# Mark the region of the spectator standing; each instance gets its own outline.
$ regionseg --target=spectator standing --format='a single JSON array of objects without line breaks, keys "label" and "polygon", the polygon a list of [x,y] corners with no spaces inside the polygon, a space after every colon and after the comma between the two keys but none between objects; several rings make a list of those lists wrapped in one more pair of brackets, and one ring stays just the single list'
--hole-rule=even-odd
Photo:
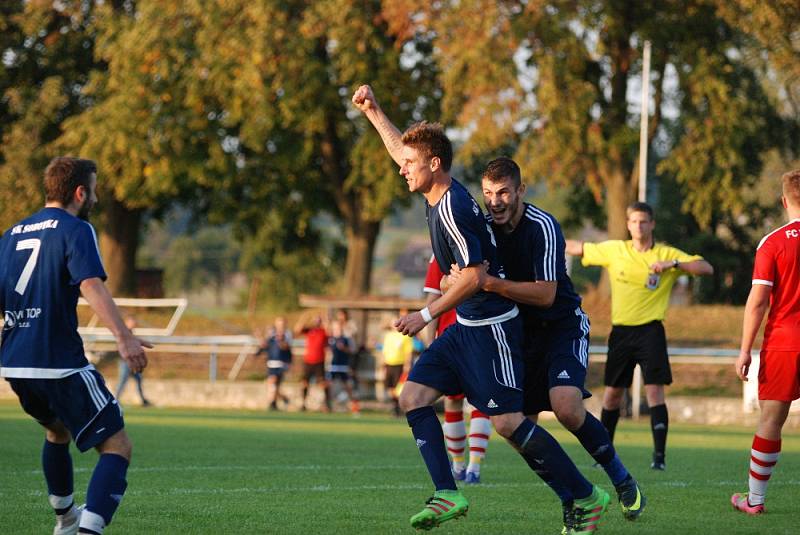
[{"label": "spectator standing", "polygon": [[[392,400],[393,406],[392,410],[395,417],[400,417],[401,413],[397,388],[402,376],[410,371],[413,354],[413,342],[412,338],[399,332],[392,328],[390,319],[388,320],[381,348],[384,367],[384,384],[388,397]],[[407,314],[407,310],[400,310],[401,315]]]},{"label": "spectator standing", "polygon": [[307,410],[307,399],[310,383],[312,379],[323,389],[325,401],[325,411],[329,412],[331,408],[330,392],[325,375],[325,362],[329,336],[324,325],[322,317],[318,315],[307,325],[299,324],[299,332],[305,336],[306,348],[303,361],[302,390],[302,398],[301,411]]},{"label": "spectator standing", "polygon": [[334,320],[331,324],[331,336],[329,340],[332,356],[330,365],[328,369],[327,378],[330,389],[335,384],[339,384],[345,391],[350,405],[350,409],[354,416],[360,414],[360,403],[353,391],[350,372],[351,358],[356,349],[353,339],[347,336],[344,331],[344,325],[338,320]]},{"label": "spectator standing", "polygon": [[[130,367],[125,359],[120,357],[119,362],[119,368],[118,383],[115,396],[117,400],[121,400],[121,396],[130,377],[134,378],[141,405],[148,408],[151,404],[144,395],[143,390],[143,379],[141,371],[132,373]],[[125,317],[125,325],[133,332],[137,325],[137,320],[131,315]]]},{"label": "spectator standing", "polygon": [[282,317],[277,317],[266,339],[255,355],[266,354],[267,364],[267,377],[268,407],[272,410],[278,410],[278,399],[282,401],[285,407],[288,406],[288,398],[280,392],[280,389],[284,375],[291,365],[292,353],[291,347],[293,340],[291,332],[286,327],[286,320]]}]

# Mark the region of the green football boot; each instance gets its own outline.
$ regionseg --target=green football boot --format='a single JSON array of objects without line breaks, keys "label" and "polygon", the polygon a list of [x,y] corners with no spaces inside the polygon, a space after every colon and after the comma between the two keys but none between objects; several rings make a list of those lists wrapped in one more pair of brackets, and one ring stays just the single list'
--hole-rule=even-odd
[{"label": "green football boot", "polygon": [[441,490],[435,492],[433,496],[426,501],[426,506],[422,511],[411,517],[410,522],[412,527],[418,530],[428,530],[438,526],[442,523],[466,515],[469,507],[468,502],[459,490]]},{"label": "green football boot", "polygon": [[641,514],[645,507],[647,502],[636,481],[631,475],[620,484],[616,488],[620,505],[625,518],[631,521],[636,520]]},{"label": "green football boot", "polygon": [[588,497],[583,499],[576,499],[572,513],[566,532],[570,535],[585,534],[591,534],[597,531],[600,520],[607,510],[610,499],[609,494],[599,487],[594,486],[592,494]]}]

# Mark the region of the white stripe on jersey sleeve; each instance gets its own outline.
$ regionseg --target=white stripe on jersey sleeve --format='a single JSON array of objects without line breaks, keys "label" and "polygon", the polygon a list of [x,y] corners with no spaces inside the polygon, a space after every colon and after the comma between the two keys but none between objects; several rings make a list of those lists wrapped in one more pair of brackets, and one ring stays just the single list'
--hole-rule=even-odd
[{"label": "white stripe on jersey sleeve", "polygon": [[87,221],[81,221],[85,224],[88,225],[91,231],[93,237],[96,250],[103,271],[106,271],[103,260],[101,255],[97,236],[94,227]]},{"label": "white stripe on jersey sleeve", "polygon": [[752,282],[753,285],[761,285],[770,286],[771,288],[775,284],[771,281],[760,279],[753,279]]},{"label": "white stripe on jersey sleeve", "polygon": [[459,231],[452,214],[451,199],[451,194],[448,190],[443,199],[444,202],[440,203],[440,216],[448,232],[456,244],[458,248],[463,260],[466,266],[470,264],[469,251],[464,237]]},{"label": "white stripe on jersey sleeve", "polygon": [[553,281],[557,280],[556,273],[556,235],[554,226],[552,220],[543,213],[529,205],[526,210],[526,217],[540,225],[544,238],[545,243],[544,262],[544,271],[543,276],[545,281]]},{"label": "white stripe on jersey sleeve", "polygon": [[788,226],[798,222],[800,222],[798,219],[795,219],[790,221],[778,228],[769,233],[762,238],[757,246],[756,250],[760,249],[767,240],[770,237],[776,233],[782,230]]}]

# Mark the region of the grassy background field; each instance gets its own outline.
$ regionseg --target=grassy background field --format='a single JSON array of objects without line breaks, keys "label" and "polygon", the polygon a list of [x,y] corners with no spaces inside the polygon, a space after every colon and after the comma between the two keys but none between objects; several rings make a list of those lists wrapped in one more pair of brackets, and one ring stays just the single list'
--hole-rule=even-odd
[{"label": "grassy background field", "polygon": [[[431,484],[404,420],[368,414],[357,420],[347,415],[289,414],[132,408],[126,412],[127,427],[135,445],[128,490],[116,520],[106,532],[116,534],[249,533],[302,534],[315,533],[360,534],[411,533],[407,518],[419,510],[431,491]],[[754,518],[733,512],[728,503],[731,492],[744,490],[752,429],[670,426],[667,472],[653,472],[648,468],[651,445],[649,426],[622,421],[616,436],[620,455],[639,480],[650,501],[646,512],[637,524],[624,521],[615,498],[601,533],[628,534],[794,534],[800,489],[800,436],[784,436],[782,456],[770,485],[768,514]],[[491,441],[483,472],[484,484],[465,489],[472,506],[468,517],[442,526],[435,533],[482,534],[554,534],[560,532],[560,506],[549,490],[534,477],[514,451],[495,436]],[[53,522],[39,463],[42,430],[13,403],[0,404],[0,533],[49,534]],[[563,443],[587,477],[611,491],[604,472],[591,468],[591,460],[572,438],[552,421],[545,424]],[[76,477],[76,500],[83,500],[96,453],[80,454],[73,449]]]}]

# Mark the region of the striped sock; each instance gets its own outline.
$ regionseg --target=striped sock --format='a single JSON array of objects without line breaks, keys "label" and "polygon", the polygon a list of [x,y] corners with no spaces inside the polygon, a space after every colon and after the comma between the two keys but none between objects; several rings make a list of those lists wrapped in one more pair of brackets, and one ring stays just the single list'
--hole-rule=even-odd
[{"label": "striped sock", "polygon": [[467,471],[477,474],[480,474],[481,463],[485,455],[486,450],[491,433],[492,427],[488,416],[477,410],[473,410],[471,414],[469,440],[470,457]]},{"label": "striped sock", "polygon": [[445,411],[445,421],[443,425],[443,429],[447,450],[451,457],[453,469],[456,472],[464,470],[465,460],[466,432],[466,426],[463,415],[463,411]]},{"label": "striped sock", "polygon": [[781,440],[776,441],[765,439],[755,434],[752,445],[749,474],[749,488],[748,501],[750,505],[758,505],[764,503],[767,486],[781,449]]}]

